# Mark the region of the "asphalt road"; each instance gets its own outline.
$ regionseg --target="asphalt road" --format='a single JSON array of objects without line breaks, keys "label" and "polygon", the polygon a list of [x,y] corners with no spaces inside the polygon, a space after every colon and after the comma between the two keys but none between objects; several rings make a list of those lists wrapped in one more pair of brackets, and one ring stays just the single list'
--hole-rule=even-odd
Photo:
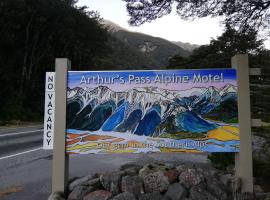
[{"label": "asphalt road", "polygon": [[43,128],[40,124],[39,126],[32,126],[16,128],[1,128],[0,131],[0,158],[3,157],[8,157],[9,155],[13,155],[19,153],[26,152],[24,151],[32,150],[36,148],[40,148],[42,146],[43,134]]},{"label": "asphalt road", "polygon": [[[52,156],[52,151],[48,151],[42,150],[42,140],[43,134],[41,125],[36,127],[29,127],[9,129],[0,129],[0,200],[46,200],[50,194],[51,188]],[[115,170],[125,163],[139,163],[141,164],[158,161],[169,162],[175,162],[184,163],[182,162],[197,163],[200,165],[207,165],[207,161],[206,154],[168,153],[170,154],[121,154],[110,156],[112,155],[74,155],[70,156],[69,174],[71,178],[95,173]]]}]

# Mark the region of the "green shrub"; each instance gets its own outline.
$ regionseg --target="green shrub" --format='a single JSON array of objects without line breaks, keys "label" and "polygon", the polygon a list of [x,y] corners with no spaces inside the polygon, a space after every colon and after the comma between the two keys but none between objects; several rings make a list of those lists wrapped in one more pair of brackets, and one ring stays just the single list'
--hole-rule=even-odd
[{"label": "green shrub", "polygon": [[214,167],[218,169],[224,170],[229,166],[234,165],[235,155],[235,153],[210,153],[212,154],[208,155],[208,158],[211,162]]}]

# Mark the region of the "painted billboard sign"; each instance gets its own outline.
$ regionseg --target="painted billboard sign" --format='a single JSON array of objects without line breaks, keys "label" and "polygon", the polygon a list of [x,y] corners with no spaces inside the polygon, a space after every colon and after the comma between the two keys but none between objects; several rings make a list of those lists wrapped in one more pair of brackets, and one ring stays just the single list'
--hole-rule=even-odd
[{"label": "painted billboard sign", "polygon": [[130,153],[153,152],[239,152],[239,135],[237,105],[236,69],[212,69],[210,70],[183,70],[137,71],[77,72],[72,71],[68,72],[67,133],[66,152],[72,154],[103,153]]}]

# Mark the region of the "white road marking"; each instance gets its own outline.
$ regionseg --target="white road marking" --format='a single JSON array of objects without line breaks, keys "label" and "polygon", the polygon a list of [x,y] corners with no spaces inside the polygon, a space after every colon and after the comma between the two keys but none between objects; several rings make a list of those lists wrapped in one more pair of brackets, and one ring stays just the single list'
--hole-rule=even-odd
[{"label": "white road marking", "polygon": [[4,131],[8,130],[17,129],[30,128],[37,127],[41,127],[44,125],[30,125],[28,126],[15,127],[5,128],[0,128],[0,131],[4,130]]},{"label": "white road marking", "polygon": [[0,134],[0,137],[10,136],[23,134],[27,133],[38,132],[43,132],[43,128],[42,130],[33,130],[31,131],[17,132],[5,134]]},{"label": "white road marking", "polygon": [[41,147],[39,148],[38,148],[26,151],[11,155],[3,157],[0,158],[0,160],[1,160],[13,157],[25,154],[40,150],[43,148]]}]

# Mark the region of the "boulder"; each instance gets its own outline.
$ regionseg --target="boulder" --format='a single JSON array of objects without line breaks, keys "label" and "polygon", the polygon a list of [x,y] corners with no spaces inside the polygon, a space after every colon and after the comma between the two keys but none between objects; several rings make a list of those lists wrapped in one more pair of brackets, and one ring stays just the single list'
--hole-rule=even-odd
[{"label": "boulder", "polygon": [[150,173],[157,172],[158,170],[158,166],[156,164],[152,163],[151,164],[147,164],[143,166],[144,167],[140,169],[139,174],[140,177],[144,177]]},{"label": "boulder", "polygon": [[83,200],[83,197],[87,194],[95,190],[94,189],[93,187],[81,186],[79,185],[75,187],[69,195],[68,198],[68,200]]},{"label": "boulder", "polygon": [[99,190],[92,192],[87,195],[82,199],[84,200],[107,200],[111,198],[112,197],[112,193],[104,190]]},{"label": "boulder", "polygon": [[103,185],[101,183],[100,178],[96,178],[94,179],[93,179],[86,181],[83,183],[81,184],[84,186],[88,186],[94,188],[94,190],[96,190],[101,189],[99,188]]},{"label": "boulder", "polygon": [[121,193],[117,195],[113,198],[111,199],[114,200],[136,200],[136,198],[134,194],[127,192],[123,192],[125,193]]},{"label": "boulder", "polygon": [[143,181],[141,177],[137,176],[124,176],[122,179],[121,188],[122,192],[128,192],[132,193],[137,196],[144,193]]},{"label": "boulder", "polygon": [[254,192],[257,193],[263,193],[264,192],[261,186],[259,185],[254,185]]},{"label": "boulder", "polygon": [[190,198],[193,200],[219,200],[219,199],[215,197],[210,193],[203,188],[199,186],[193,186],[192,188],[191,186],[190,193]]},{"label": "boulder", "polygon": [[146,176],[147,174],[159,171],[165,171],[171,169],[170,165],[168,165],[161,163],[150,163],[152,164],[147,164],[142,167],[144,168],[141,168],[139,172],[139,176],[142,177]]},{"label": "boulder", "polygon": [[126,164],[120,167],[120,170],[125,172],[126,175],[131,175],[129,176],[136,175],[137,175],[139,171],[142,167],[142,166],[136,164],[128,163],[130,164]]},{"label": "boulder", "polygon": [[162,195],[158,192],[154,192],[152,193],[147,193],[140,196],[139,200],[170,200],[172,199],[168,199],[170,198]]},{"label": "boulder", "polygon": [[178,170],[174,169],[170,169],[165,171],[164,170],[164,175],[167,177],[170,184],[177,182],[179,174]]},{"label": "boulder", "polygon": [[48,200],[65,200],[64,195],[62,192],[55,192],[51,194],[48,198]]},{"label": "boulder", "polygon": [[120,193],[121,192],[120,189],[121,181],[122,177],[125,173],[121,171],[117,171],[119,172],[112,172],[106,173],[100,176],[100,180],[102,185],[106,190],[111,192],[114,195],[116,195]]},{"label": "boulder", "polygon": [[169,182],[167,177],[166,177],[162,171],[158,171],[156,172],[150,173],[143,177],[143,180],[146,194],[147,193],[149,193],[157,191],[158,192],[162,192],[160,193],[166,192],[169,186]]},{"label": "boulder", "polygon": [[187,170],[182,172],[179,176],[179,181],[183,186],[187,188],[191,188],[193,186],[199,185],[200,183],[204,181],[204,177],[203,174],[194,169],[189,169]]},{"label": "boulder", "polygon": [[225,174],[220,176],[220,180],[224,185],[230,189],[231,189],[232,185],[231,186],[232,182],[233,176],[232,174]]},{"label": "boulder", "polygon": [[183,165],[180,165],[176,166],[176,169],[179,173],[180,174],[188,169],[188,167],[187,166],[182,164]]},{"label": "boulder", "polygon": [[267,160],[269,158],[270,154],[270,146],[266,139],[264,137],[253,135],[252,138],[253,157],[254,157],[259,160]]},{"label": "boulder", "polygon": [[225,185],[220,181],[213,177],[207,179],[207,191],[214,195],[215,196],[219,198],[217,199],[224,200],[228,199],[228,195],[227,194]]},{"label": "boulder", "polygon": [[179,183],[174,183],[169,186],[168,190],[165,194],[165,196],[169,197],[172,200],[181,200],[187,196],[187,192],[185,188]]},{"label": "boulder", "polygon": [[84,185],[82,184],[94,178],[96,178],[96,175],[87,175],[87,176],[76,179],[70,183],[68,187],[69,191],[72,191],[75,187],[79,185]]}]

